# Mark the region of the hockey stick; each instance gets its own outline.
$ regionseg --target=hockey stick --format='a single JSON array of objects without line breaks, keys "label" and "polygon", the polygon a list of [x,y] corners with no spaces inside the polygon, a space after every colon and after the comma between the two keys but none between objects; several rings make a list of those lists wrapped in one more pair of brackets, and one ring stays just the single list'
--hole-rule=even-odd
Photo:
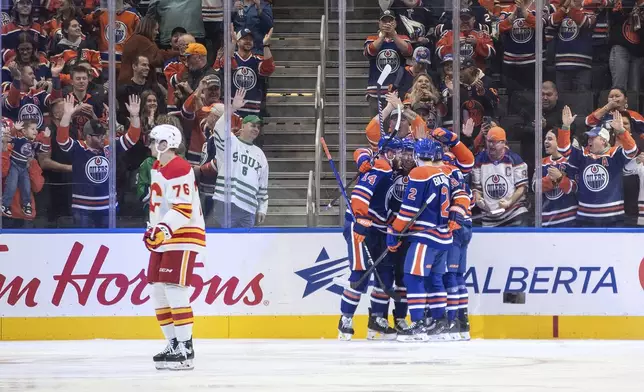
[{"label": "hockey stick", "polygon": [[[385,258],[389,252],[388,247],[369,268],[366,274],[357,281],[350,284],[351,288],[354,289],[360,286],[364,281],[366,276],[368,276]],[[428,198],[423,206],[409,222],[405,225],[403,229],[399,234],[400,235],[407,233],[426,208],[436,196],[435,194]]]},{"label": "hockey stick", "polygon": [[384,132],[383,127],[381,100],[381,92],[382,86],[384,82],[389,76],[392,70],[391,66],[388,63],[384,68],[377,82],[377,103],[378,107],[379,127],[381,136]]},{"label": "hockey stick", "polygon": [[[378,151],[371,159],[371,164],[372,166],[378,155],[381,154],[388,145],[392,138],[398,133],[400,126],[402,118],[402,114],[403,108],[399,104],[398,109],[398,115],[396,124],[394,128],[388,136],[388,138],[383,145]],[[339,200],[342,195],[338,194],[335,198],[328,203],[328,205],[323,208],[323,211],[326,211],[333,207],[335,202]],[[354,185],[361,175],[362,174],[358,171],[351,181],[344,187],[349,188]]]},{"label": "hockey stick", "polygon": [[[342,182],[338,172],[336,169],[334,162],[323,137],[321,137],[320,141],[338,183],[341,193],[347,204],[349,212],[354,222],[358,222],[352,210],[350,201],[342,184]],[[373,259],[367,245],[363,243],[363,248],[371,265],[368,270],[370,275],[373,271],[380,288],[391,298],[398,301],[400,299],[400,295],[392,290],[386,288],[379,275],[376,271],[372,269],[373,265]],[[350,285],[354,290],[357,286]],[[360,280],[364,282],[364,275]]]}]

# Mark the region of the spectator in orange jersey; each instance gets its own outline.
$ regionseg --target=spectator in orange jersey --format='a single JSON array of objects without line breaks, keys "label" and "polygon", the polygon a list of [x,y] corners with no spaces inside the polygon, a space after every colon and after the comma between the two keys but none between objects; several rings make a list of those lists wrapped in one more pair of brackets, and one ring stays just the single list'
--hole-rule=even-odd
[{"label": "spectator in orange jersey", "polygon": [[[128,4],[124,4],[123,0],[115,0],[116,14],[115,44],[115,53],[117,70],[119,70],[124,46],[128,39],[133,35],[140,20],[140,17],[134,8]],[[108,44],[108,14],[107,9],[101,8],[86,16],[85,21],[96,29],[98,43],[98,47],[104,67],[106,67],[109,59]]]},{"label": "spectator in orange jersey", "polygon": [[62,31],[63,37],[58,43],[53,51],[54,55],[50,58],[54,61],[61,57],[65,62],[65,67],[61,76],[61,83],[66,86],[71,84],[71,77],[70,72],[76,61],[79,57],[85,60],[89,66],[90,75],[93,79],[97,79],[101,77],[103,67],[100,56],[93,41],[86,39],[82,33],[81,28],[80,19],[73,18],[64,21],[62,25]]},{"label": "spectator in orange jersey", "polygon": [[[185,59],[184,55],[180,55],[170,59],[165,62],[163,71],[167,82],[168,92],[167,102],[169,111],[176,110],[177,108],[176,103],[178,92],[176,89],[179,82],[181,82],[180,78],[186,70]],[[185,29],[178,27],[173,30],[172,37],[173,49],[177,49],[182,54],[186,51],[188,45],[196,43],[194,36],[187,34],[181,34],[181,31],[185,32]]]},{"label": "spectator in orange jersey", "polygon": [[[486,70],[486,60],[493,58],[496,54],[491,37],[485,32],[474,30],[476,23],[475,16],[471,9],[466,9],[461,11],[460,20],[461,18],[459,37],[461,44],[460,49],[462,57],[472,58],[479,69]],[[437,55],[442,61],[447,55],[452,54],[454,35],[454,30],[448,30],[441,38],[437,44]]]}]

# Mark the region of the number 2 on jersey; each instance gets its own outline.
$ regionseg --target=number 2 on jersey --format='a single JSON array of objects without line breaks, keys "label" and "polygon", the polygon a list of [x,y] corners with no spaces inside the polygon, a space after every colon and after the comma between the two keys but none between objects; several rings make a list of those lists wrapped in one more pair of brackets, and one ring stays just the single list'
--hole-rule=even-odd
[{"label": "number 2 on jersey", "polygon": [[449,191],[446,187],[442,187],[441,190],[441,196],[444,197],[444,201],[441,204],[441,217],[444,218],[449,218],[449,210],[450,204],[449,195]]}]

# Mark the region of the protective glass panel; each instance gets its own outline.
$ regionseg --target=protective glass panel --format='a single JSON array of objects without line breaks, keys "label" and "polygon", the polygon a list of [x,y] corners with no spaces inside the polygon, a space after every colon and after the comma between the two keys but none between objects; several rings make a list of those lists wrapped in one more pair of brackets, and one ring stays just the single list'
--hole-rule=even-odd
[{"label": "protective glass panel", "polygon": [[[3,156],[4,200],[4,228],[52,227],[105,228],[115,225],[116,188],[115,177],[115,158],[120,151],[131,147],[134,142],[118,143],[116,136],[124,133],[115,121],[115,104],[110,105],[108,90],[115,91],[116,78],[109,70],[109,51],[107,25],[115,10],[115,3],[108,9],[107,4],[85,2],[81,7],[72,2],[63,2],[58,8],[38,1],[3,2],[2,52],[3,56],[3,89],[2,106],[3,128],[6,132]],[[116,31],[117,38],[124,40],[126,34],[134,31]],[[24,32],[29,25],[29,33]]]},{"label": "protective glass panel", "polygon": [[543,46],[543,30],[537,30],[537,18],[544,18],[533,1],[517,2],[502,2],[486,2],[472,8],[474,19],[461,9],[459,20],[462,38],[460,42],[461,84],[461,140],[468,145],[476,157],[471,176],[471,182],[476,201],[474,224],[492,228],[530,226],[534,225],[534,195],[529,188],[530,173],[534,170],[535,110],[535,78],[539,54],[535,48]]}]

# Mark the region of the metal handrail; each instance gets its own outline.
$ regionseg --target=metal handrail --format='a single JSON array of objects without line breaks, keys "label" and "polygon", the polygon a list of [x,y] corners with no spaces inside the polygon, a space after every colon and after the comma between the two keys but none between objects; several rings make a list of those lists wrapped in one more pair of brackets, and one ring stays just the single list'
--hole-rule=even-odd
[{"label": "metal handrail", "polygon": [[313,191],[314,183],[314,173],[312,169],[309,173],[307,191],[306,205],[307,223],[307,227],[313,227],[317,226],[316,211],[314,199],[314,189]]},{"label": "metal handrail", "polygon": [[326,74],[327,31],[326,23],[327,23],[326,15],[322,15],[320,29],[320,64],[317,69],[317,76],[315,94],[314,98],[315,102],[316,122],[315,137],[315,199],[314,214],[313,221],[317,227],[318,218],[321,205],[321,187],[322,165],[322,147],[320,142],[320,138],[325,136],[324,123],[326,88],[325,80]]}]

